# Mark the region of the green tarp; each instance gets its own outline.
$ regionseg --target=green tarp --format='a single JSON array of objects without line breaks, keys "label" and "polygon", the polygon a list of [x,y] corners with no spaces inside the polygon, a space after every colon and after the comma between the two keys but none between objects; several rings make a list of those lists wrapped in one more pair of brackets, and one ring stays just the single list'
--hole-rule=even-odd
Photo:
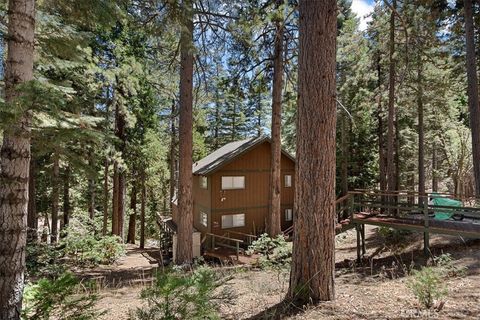
[{"label": "green tarp", "polygon": [[[457,207],[462,207],[462,202],[457,200],[452,199],[438,196],[433,196],[433,197],[432,201],[434,206]],[[439,208],[434,210],[435,215],[435,219],[442,220],[447,220],[451,218],[455,212],[454,213],[454,209],[443,208]]]}]

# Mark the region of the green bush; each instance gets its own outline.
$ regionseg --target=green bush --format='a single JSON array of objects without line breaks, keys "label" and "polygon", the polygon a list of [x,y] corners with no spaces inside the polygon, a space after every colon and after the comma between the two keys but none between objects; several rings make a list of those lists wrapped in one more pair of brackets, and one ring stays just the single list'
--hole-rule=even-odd
[{"label": "green bush", "polygon": [[412,276],[407,283],[408,287],[410,288],[415,296],[422,305],[429,309],[434,305],[435,301],[440,299],[444,297],[447,293],[446,287],[443,282],[441,270],[437,269],[433,267],[425,267],[418,271],[413,271]]},{"label": "green bush", "polygon": [[461,277],[465,276],[467,271],[467,267],[464,267],[456,266],[452,257],[451,254],[447,253],[446,254],[442,254],[433,258],[434,264],[443,272],[443,276],[452,278],[457,277]]},{"label": "green bush", "polygon": [[398,245],[403,245],[407,238],[412,232],[407,230],[396,229],[382,226],[381,225],[378,229],[378,231],[379,235],[384,239],[386,243]]},{"label": "green bush", "polygon": [[263,268],[287,268],[291,265],[292,249],[291,243],[288,243],[282,235],[280,235],[275,238],[271,238],[266,234],[262,234],[257,240],[252,243],[247,252],[249,254],[257,253],[261,255],[259,261],[259,265]]},{"label": "green bush", "polygon": [[183,319],[219,319],[214,301],[224,299],[221,295],[215,293],[216,289],[224,283],[225,279],[223,279],[211,269],[207,267],[201,267],[191,272],[170,270],[164,273],[159,273],[153,286],[142,291],[141,297],[147,301],[147,308],[138,308],[130,318],[144,320],[155,320],[162,319],[166,320]]},{"label": "green bush", "polygon": [[119,236],[106,236],[104,237],[96,236],[94,230],[87,225],[83,225],[80,223],[71,223],[66,232],[66,236],[62,239],[61,244],[66,255],[70,256],[75,264],[86,266],[101,264],[110,264],[114,262],[119,258],[125,254],[125,247]]},{"label": "green bush", "polygon": [[43,277],[54,278],[65,272],[66,268],[61,259],[64,255],[64,251],[51,245],[44,243],[38,242],[36,243],[28,244],[26,251],[26,267],[28,276],[39,276]]},{"label": "green bush", "polygon": [[88,292],[82,294],[81,292],[85,287],[81,285],[72,273],[65,273],[53,280],[43,279],[34,284],[29,284],[25,287],[24,294],[24,308],[22,312],[22,319],[37,320],[46,320],[50,319],[67,320],[84,320],[97,319],[101,313],[93,310],[94,305],[97,300],[97,295]]}]

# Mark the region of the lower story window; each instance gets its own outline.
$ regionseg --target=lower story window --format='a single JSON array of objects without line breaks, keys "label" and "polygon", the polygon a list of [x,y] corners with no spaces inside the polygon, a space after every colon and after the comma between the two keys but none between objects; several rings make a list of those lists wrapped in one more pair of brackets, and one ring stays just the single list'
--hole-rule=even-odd
[{"label": "lower story window", "polygon": [[292,221],[293,217],[293,210],[291,209],[285,209],[285,221]]},{"label": "lower story window", "polygon": [[208,215],[206,213],[202,212],[200,212],[200,224],[206,227],[208,226]]},{"label": "lower story window", "polygon": [[228,228],[241,227],[245,226],[245,214],[235,214],[231,215],[223,215],[222,218],[222,228]]}]

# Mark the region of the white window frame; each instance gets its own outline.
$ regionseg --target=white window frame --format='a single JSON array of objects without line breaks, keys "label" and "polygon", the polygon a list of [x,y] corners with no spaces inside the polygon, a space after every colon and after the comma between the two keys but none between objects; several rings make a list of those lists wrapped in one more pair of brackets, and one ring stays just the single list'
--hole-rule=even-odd
[{"label": "white window frame", "polygon": [[199,221],[202,226],[207,227],[208,227],[208,214],[206,213],[201,211],[199,217]]},{"label": "white window frame", "polygon": [[293,209],[289,208],[285,209],[285,221],[293,221]]},{"label": "white window frame", "polygon": [[244,227],[246,223],[245,222],[246,217],[244,213],[243,213],[238,214],[222,215],[221,220],[221,228],[224,229],[235,228],[240,227]]},{"label": "white window frame", "polygon": [[221,189],[224,190],[234,190],[245,189],[245,176],[222,176],[221,179]]},{"label": "white window frame", "polygon": [[288,188],[291,187],[292,187],[292,175],[288,174],[284,175],[284,186]]},{"label": "white window frame", "polygon": [[204,176],[200,176],[199,179],[199,184],[201,189],[208,189],[208,177]]}]

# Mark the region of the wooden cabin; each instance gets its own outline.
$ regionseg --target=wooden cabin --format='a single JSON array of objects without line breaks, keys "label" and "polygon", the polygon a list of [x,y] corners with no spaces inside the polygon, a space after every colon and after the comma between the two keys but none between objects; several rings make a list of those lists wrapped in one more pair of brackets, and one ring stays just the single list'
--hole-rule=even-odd
[{"label": "wooden cabin", "polygon": [[[193,164],[194,229],[204,237],[208,234],[223,236],[227,235],[233,238],[241,238],[236,236],[243,234],[259,235],[264,232],[269,206],[269,185],[271,162],[271,141],[269,137],[262,136],[229,143]],[[281,225],[283,231],[293,224],[294,181],[295,159],[282,149],[281,166]],[[175,223],[178,214],[175,209],[172,216]]]}]

